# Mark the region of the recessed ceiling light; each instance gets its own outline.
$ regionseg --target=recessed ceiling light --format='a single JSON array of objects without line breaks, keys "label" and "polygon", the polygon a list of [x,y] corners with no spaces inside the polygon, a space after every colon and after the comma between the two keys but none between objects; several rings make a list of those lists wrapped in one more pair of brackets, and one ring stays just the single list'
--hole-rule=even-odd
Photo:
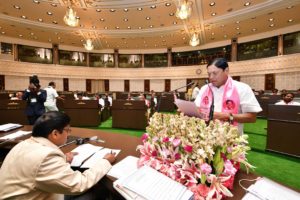
[{"label": "recessed ceiling light", "polygon": [[124,12],[128,12],[130,10],[126,8],[125,7]]},{"label": "recessed ceiling light", "polygon": [[27,17],[23,15],[22,14],[21,18],[26,19]]},{"label": "recessed ceiling light", "polygon": [[212,2],[208,5],[213,6],[215,5],[215,2]]},{"label": "recessed ceiling light", "polygon": [[215,35],[214,31],[213,33],[212,31],[211,35]]},{"label": "recessed ceiling light", "polygon": [[252,29],[253,33],[254,32],[258,30],[255,28]]},{"label": "recessed ceiling light", "polygon": [[241,27],[236,27],[236,30],[239,30],[240,28]]},{"label": "recessed ceiling light", "polygon": [[146,20],[150,20],[151,18],[150,17],[146,17]]},{"label": "recessed ceiling light", "polygon": [[80,17],[78,16],[74,17],[77,19],[80,19]]},{"label": "recessed ceiling light", "polygon": [[96,26],[94,25],[91,27],[94,29],[96,29]]},{"label": "recessed ceiling light", "polygon": [[105,25],[104,29],[108,29],[107,25],[106,27]]},{"label": "recessed ceiling light", "polygon": [[126,28],[131,29],[131,27],[129,26]]},{"label": "recessed ceiling light", "polygon": [[292,20],[294,19],[289,19],[288,21],[289,23],[294,21]]},{"label": "recessed ceiling light", "polygon": [[224,28],[226,26],[223,24],[222,23],[221,28]]},{"label": "recessed ceiling light", "polygon": [[96,12],[101,12],[101,9],[98,8],[97,10],[96,8]]},{"label": "recessed ceiling light", "polygon": [[172,23],[175,25],[178,23],[175,21]]},{"label": "recessed ceiling light", "polygon": [[57,21],[54,20],[52,23],[55,24],[57,24]]},{"label": "recessed ceiling light", "polygon": [[117,29],[120,29],[120,27],[118,26],[114,27]]},{"label": "recessed ceiling light", "polygon": [[53,40],[49,39],[47,40],[50,42]]},{"label": "recessed ceiling light", "polygon": [[165,3],[165,7],[166,5],[167,7],[172,5],[170,4],[172,3]]},{"label": "recessed ceiling light", "polygon": [[60,38],[62,37],[57,37],[58,40],[62,39]]},{"label": "recessed ceiling light", "polygon": [[12,6],[16,9],[20,9],[20,6],[16,5]]},{"label": "recessed ceiling light", "polygon": [[293,6],[288,6],[287,9],[289,9],[293,8]]},{"label": "recessed ceiling light", "polygon": [[241,21],[236,21],[236,24],[239,24],[240,22]]},{"label": "recessed ceiling light", "polygon": [[126,18],[124,18],[123,21],[127,22],[129,20]]},{"label": "recessed ceiling light", "polygon": [[142,29],[142,27],[138,27],[138,29]]},{"label": "recessed ceiling light", "polygon": [[215,12],[210,14],[213,16],[217,15],[216,14]]},{"label": "recessed ceiling light", "polygon": [[224,37],[225,38],[229,37],[225,34]]},{"label": "recessed ceiling light", "polygon": [[79,41],[83,42],[85,40],[82,39]]},{"label": "recessed ceiling light", "polygon": [[23,35],[21,34],[19,34],[19,37],[23,37]]},{"label": "recessed ceiling light", "polygon": [[155,9],[156,7],[156,5],[152,5],[151,7],[150,5],[150,8]]},{"label": "recessed ceiling light", "polygon": [[110,9],[110,12],[115,12],[117,10],[114,9]]},{"label": "recessed ceiling light", "polygon": [[270,18],[269,20],[270,22],[274,21],[274,18]]},{"label": "recessed ceiling light", "polygon": [[51,6],[56,7],[57,7],[57,4],[53,3],[51,3]]},{"label": "recessed ceiling light", "polygon": [[140,7],[136,9],[139,11],[142,11],[144,9]]},{"label": "recessed ceiling light", "polygon": [[48,15],[53,15],[52,12],[48,11],[47,14]]},{"label": "recessed ceiling light", "polygon": [[41,18],[38,19],[39,22],[43,22],[43,19]]},{"label": "recessed ceiling light", "polygon": [[153,25],[148,26],[151,28],[153,28]]},{"label": "recessed ceiling light", "polygon": [[2,30],[1,34],[5,34],[4,30],[3,32]]},{"label": "recessed ceiling light", "polygon": [[106,20],[103,18],[101,18],[100,21],[102,21],[102,22]]},{"label": "recessed ceiling light", "polygon": [[38,0],[33,0],[34,3],[39,4],[41,2]]},{"label": "recessed ceiling light", "polygon": [[35,34],[32,32],[29,34],[33,36]]},{"label": "recessed ceiling light", "polygon": [[184,37],[181,39],[185,40],[187,38]]},{"label": "recessed ceiling light", "polygon": [[169,13],[169,16],[174,16],[174,13]]},{"label": "recessed ceiling light", "polygon": [[274,24],[270,24],[269,27],[274,27],[276,25]]},{"label": "recessed ceiling light", "polygon": [[252,2],[247,2],[243,5],[245,6],[249,6],[251,3]]}]

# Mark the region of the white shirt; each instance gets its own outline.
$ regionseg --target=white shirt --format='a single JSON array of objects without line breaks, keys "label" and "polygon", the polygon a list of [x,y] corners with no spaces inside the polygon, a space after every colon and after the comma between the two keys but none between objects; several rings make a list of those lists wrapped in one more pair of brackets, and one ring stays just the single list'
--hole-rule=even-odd
[{"label": "white shirt", "polygon": [[46,92],[47,92],[47,96],[46,101],[44,104],[46,106],[56,106],[56,97],[58,97],[57,91],[51,86],[49,86],[45,88]]},{"label": "white shirt", "polygon": [[[247,84],[233,80],[233,84],[237,89],[237,91],[239,95],[240,102],[240,106],[238,111],[239,115],[241,113],[257,113],[261,111],[262,111],[262,109],[259,104],[252,90]],[[210,86],[213,92],[214,98],[214,111],[217,112],[222,112],[222,103],[224,90],[224,86],[223,84],[220,88],[214,87],[211,83]],[[200,104],[202,95],[208,86],[204,85],[200,90],[198,95],[195,101],[196,106],[200,108]],[[241,134],[243,133],[243,125],[242,123],[238,123],[238,129]]]},{"label": "white shirt", "polygon": [[195,87],[192,92],[192,99],[196,99],[200,91],[201,90],[197,87]]},{"label": "white shirt", "polygon": [[275,103],[275,105],[293,105],[300,106],[300,103],[298,102],[292,101],[288,103],[286,103],[282,100],[279,102]]}]

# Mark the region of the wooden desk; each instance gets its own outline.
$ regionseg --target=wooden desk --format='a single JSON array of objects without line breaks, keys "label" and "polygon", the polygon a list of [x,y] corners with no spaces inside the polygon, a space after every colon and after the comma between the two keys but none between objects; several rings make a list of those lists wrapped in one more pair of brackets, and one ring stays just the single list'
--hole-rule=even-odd
[{"label": "wooden desk", "polygon": [[[142,144],[142,142],[140,138],[133,136],[125,135],[123,134],[111,133],[97,130],[81,128],[76,128],[72,127],[71,135],[82,137],[86,137],[97,136],[101,139],[106,141],[104,144],[100,143],[94,143],[92,144],[103,146],[103,147],[121,149],[121,153],[117,156],[116,163],[129,155],[139,157],[140,154],[136,150],[137,145]],[[235,200],[240,200],[245,194],[244,190],[239,186],[238,181],[241,179],[254,179],[258,177],[253,174],[247,174],[243,171],[239,171],[235,177],[234,188],[232,191],[234,197],[226,199]],[[104,176],[100,181],[102,185],[97,185],[93,187],[99,187],[99,189],[103,189],[103,184],[110,192],[111,190],[114,199],[124,199],[118,192],[114,190],[113,185],[114,178],[108,176]],[[75,148],[78,145],[72,144],[62,148],[63,152],[68,152]],[[243,182],[243,186],[247,187],[250,186],[251,182],[247,182]],[[24,126],[22,130],[31,130],[31,126]],[[90,199],[85,199],[88,200]]]},{"label": "wooden desk", "polygon": [[268,105],[270,104],[274,105],[277,102],[281,100],[281,95],[256,95],[256,97],[262,109],[262,111],[257,114],[257,116],[267,118],[269,113],[268,109]]},{"label": "wooden desk", "polygon": [[275,105],[269,105],[268,109],[269,111],[268,118],[267,139],[267,143],[266,148],[267,150],[281,153],[298,157],[300,158],[300,150],[299,146],[300,136],[300,106]]},{"label": "wooden desk", "polygon": [[25,109],[27,105],[27,102],[22,100],[0,100],[0,124],[12,123],[27,124],[29,123],[25,114]]},{"label": "wooden desk", "polygon": [[158,100],[158,107],[157,109],[160,113],[162,111],[165,112],[173,112],[175,110],[174,97],[173,93],[163,93],[157,98]]}]

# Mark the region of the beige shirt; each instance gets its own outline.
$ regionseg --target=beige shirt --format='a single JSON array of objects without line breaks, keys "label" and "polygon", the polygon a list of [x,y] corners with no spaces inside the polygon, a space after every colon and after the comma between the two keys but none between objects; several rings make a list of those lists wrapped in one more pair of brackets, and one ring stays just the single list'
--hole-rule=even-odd
[{"label": "beige shirt", "polygon": [[82,172],[72,170],[69,163],[66,162],[66,158],[64,154],[55,144],[51,143],[48,139],[40,137],[32,137],[15,146],[9,153],[5,159],[0,171],[0,199],[22,199],[26,200],[35,199],[63,199],[63,194],[78,194],[87,190],[97,183],[109,170],[111,168],[111,164],[105,159],[99,159],[95,165],[81,173]]}]

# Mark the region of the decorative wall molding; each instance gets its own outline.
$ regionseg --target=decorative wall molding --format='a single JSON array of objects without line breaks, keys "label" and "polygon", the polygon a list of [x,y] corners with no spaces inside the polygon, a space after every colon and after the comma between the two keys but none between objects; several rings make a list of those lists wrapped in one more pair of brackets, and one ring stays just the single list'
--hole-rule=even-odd
[{"label": "decorative wall molding", "polygon": [[[128,69],[120,68],[101,68],[83,67],[43,64],[19,62],[6,60],[0,60],[0,71],[2,75],[19,76],[31,76],[32,74],[36,74],[40,77],[60,78],[79,79],[94,79],[99,80],[103,79],[116,80],[141,80],[148,79],[152,80],[163,79],[184,79],[207,78],[206,67],[205,65],[184,66],[156,68],[132,68]],[[244,76],[259,75],[272,73],[279,74],[277,73],[300,72],[300,54],[292,54],[290,55],[278,56],[274,57],[244,61],[231,62],[229,63],[231,76]],[[196,71],[200,69],[202,73],[198,75]]]}]

